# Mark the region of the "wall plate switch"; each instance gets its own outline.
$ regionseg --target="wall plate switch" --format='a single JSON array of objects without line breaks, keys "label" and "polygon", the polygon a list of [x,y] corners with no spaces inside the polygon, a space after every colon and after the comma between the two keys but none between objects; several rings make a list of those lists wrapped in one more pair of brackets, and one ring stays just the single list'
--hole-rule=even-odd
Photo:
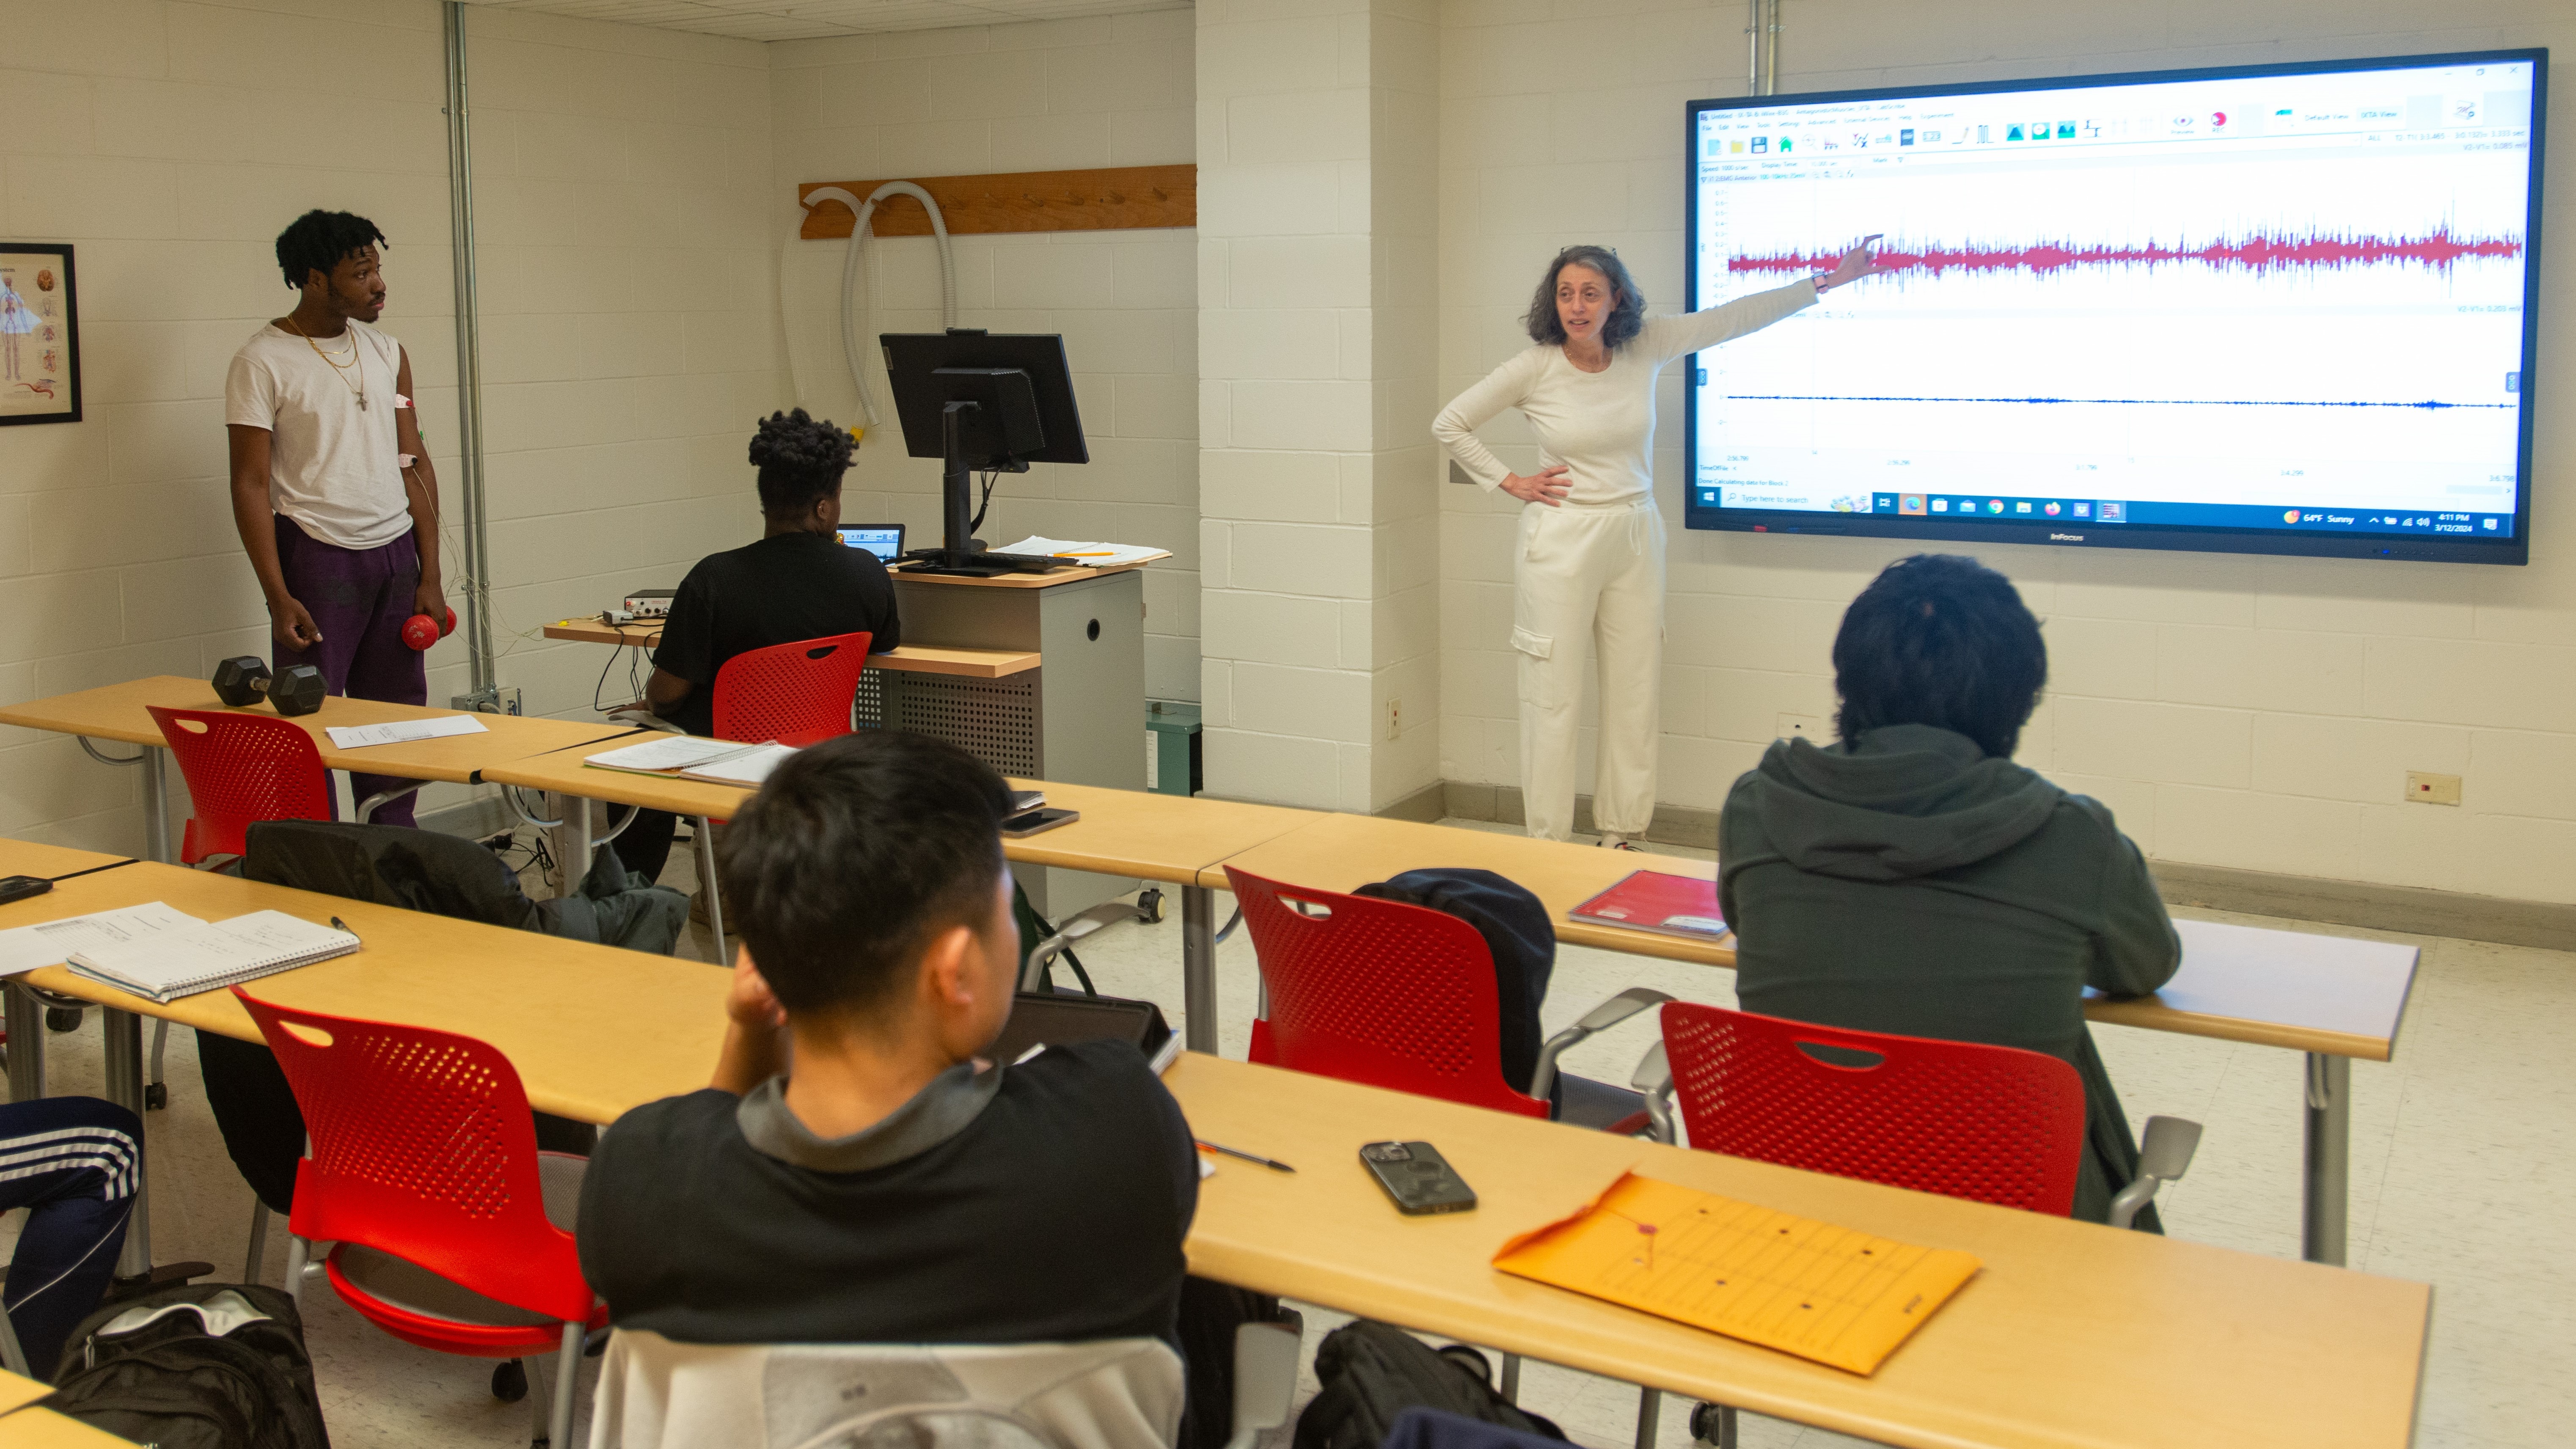
[{"label": "wall plate switch", "polygon": [[2406,799],[2418,803],[2459,806],[2462,798],[2462,777],[2458,775],[2408,771],[2406,779]]},{"label": "wall plate switch", "polygon": [[1778,738],[1803,738],[1820,745],[1830,742],[1821,717],[1782,713],[1777,716],[1776,733]]},{"label": "wall plate switch", "polygon": [[1390,741],[1400,740],[1401,732],[1401,699],[1389,699],[1387,707],[1386,739]]}]

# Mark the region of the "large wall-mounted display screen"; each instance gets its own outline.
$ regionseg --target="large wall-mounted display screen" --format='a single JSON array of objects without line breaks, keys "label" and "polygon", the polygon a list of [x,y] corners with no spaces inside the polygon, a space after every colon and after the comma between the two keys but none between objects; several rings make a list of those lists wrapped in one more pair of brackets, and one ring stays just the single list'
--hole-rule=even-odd
[{"label": "large wall-mounted display screen", "polygon": [[2524,563],[2530,522],[2532,365],[2546,51],[2518,51],[1700,102],[1689,106],[1688,304],[1697,309],[1828,269],[1844,246],[1877,232],[1883,274],[1828,293],[1814,309],[1687,361],[1687,523],[1696,528]]}]

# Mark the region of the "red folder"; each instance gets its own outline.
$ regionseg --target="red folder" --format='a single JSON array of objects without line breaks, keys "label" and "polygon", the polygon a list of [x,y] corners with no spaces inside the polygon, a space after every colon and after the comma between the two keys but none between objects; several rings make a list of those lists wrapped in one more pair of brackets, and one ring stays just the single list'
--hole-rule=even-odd
[{"label": "red folder", "polygon": [[1715,878],[1682,876],[1640,869],[1569,912],[1573,920],[1711,942],[1723,939],[1729,932],[1718,903]]}]

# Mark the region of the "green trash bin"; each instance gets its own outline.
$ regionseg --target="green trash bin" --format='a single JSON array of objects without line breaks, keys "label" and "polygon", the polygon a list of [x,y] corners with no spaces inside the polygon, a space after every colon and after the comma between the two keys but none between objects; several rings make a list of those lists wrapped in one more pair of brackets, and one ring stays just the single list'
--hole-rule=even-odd
[{"label": "green trash bin", "polygon": [[1147,726],[1147,790],[1160,793],[1193,797],[1204,787],[1201,745],[1201,708],[1198,704],[1167,701],[1148,701]]}]

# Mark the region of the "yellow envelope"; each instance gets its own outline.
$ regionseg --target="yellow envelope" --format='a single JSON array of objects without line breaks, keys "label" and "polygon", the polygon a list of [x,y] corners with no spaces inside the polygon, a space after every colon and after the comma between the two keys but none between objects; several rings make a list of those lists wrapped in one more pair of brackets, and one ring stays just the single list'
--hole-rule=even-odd
[{"label": "yellow envelope", "polygon": [[1501,1270],[1864,1375],[1871,1372],[1981,1268],[1972,1254],[1907,1244],[1626,1173],[1577,1214],[1508,1241],[1493,1262]]}]

